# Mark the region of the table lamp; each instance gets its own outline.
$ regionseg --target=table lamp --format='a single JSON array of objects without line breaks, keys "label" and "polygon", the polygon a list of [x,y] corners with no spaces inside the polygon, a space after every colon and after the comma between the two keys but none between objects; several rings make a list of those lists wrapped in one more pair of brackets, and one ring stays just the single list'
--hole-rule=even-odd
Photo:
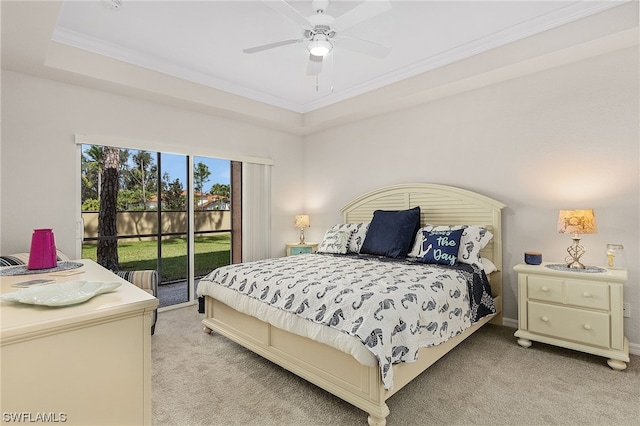
[{"label": "table lamp", "polygon": [[574,234],[572,238],[573,242],[567,249],[569,255],[565,260],[569,269],[585,269],[585,266],[580,262],[580,258],[586,251],[580,243],[581,238],[579,234],[593,234],[598,232],[593,209],[584,209],[582,210],[560,210],[557,227],[558,233],[570,233]]},{"label": "table lamp", "polygon": [[295,226],[296,228],[300,228],[300,239],[299,244],[305,244],[304,235],[304,228],[309,227],[310,227],[310,222],[309,215],[303,215],[296,215],[295,218]]}]

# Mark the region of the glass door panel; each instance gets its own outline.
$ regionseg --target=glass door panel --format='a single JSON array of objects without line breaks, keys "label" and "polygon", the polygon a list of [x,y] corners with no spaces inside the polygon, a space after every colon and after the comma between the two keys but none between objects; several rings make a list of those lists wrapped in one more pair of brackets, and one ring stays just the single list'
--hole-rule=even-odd
[{"label": "glass door panel", "polygon": [[231,209],[230,196],[231,166],[230,161],[203,157],[194,157],[194,174],[193,178],[194,194],[194,274],[196,282],[218,267],[231,264]]},{"label": "glass door panel", "polygon": [[158,249],[159,269],[161,277],[159,288],[160,307],[168,306],[188,302],[193,299],[189,297],[189,241],[188,177],[187,173],[188,161],[187,156],[174,154],[161,153],[159,157],[159,169],[161,177],[158,217],[161,224]]}]

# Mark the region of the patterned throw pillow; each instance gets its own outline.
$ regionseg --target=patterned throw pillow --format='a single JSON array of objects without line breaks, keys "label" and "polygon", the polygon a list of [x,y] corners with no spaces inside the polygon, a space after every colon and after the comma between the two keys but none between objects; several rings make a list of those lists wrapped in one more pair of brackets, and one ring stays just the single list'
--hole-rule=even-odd
[{"label": "patterned throw pillow", "polygon": [[0,266],[9,266],[24,265],[28,264],[29,253],[17,253],[10,255],[0,256]]},{"label": "patterned throw pillow", "polygon": [[449,265],[454,265],[457,263],[461,237],[464,229],[456,230],[423,231],[423,255],[419,260],[425,263],[433,263]]},{"label": "patterned throw pillow", "polygon": [[350,234],[349,242],[347,248],[347,252],[359,253],[365,238],[369,224],[370,223],[350,223],[346,224],[338,224],[333,226],[330,230],[340,231],[344,231]]},{"label": "patterned throw pillow", "polygon": [[319,247],[317,251],[323,253],[342,254],[346,254],[350,236],[350,232],[339,230],[328,229],[330,230],[327,230]]},{"label": "patterned throw pillow", "polygon": [[458,261],[463,263],[472,264],[482,267],[482,262],[480,252],[488,243],[492,239],[493,235],[490,231],[483,227],[478,225],[426,225],[418,231],[416,241],[411,251],[408,256],[415,257],[421,257],[424,255],[423,250],[423,231],[430,231],[457,230],[463,230],[460,245],[460,249],[458,255]]},{"label": "patterned throw pillow", "polygon": [[359,253],[366,236],[367,231],[369,227],[369,223],[352,223],[354,224],[349,224],[351,229],[351,237],[349,243],[348,251],[350,252]]}]

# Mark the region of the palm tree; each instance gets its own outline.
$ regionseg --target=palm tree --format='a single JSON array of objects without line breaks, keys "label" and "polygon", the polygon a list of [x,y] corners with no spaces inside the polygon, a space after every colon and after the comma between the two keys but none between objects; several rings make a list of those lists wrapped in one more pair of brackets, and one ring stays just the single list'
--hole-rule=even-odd
[{"label": "palm tree", "polygon": [[102,146],[91,145],[90,148],[85,151],[85,153],[88,157],[87,163],[87,167],[88,171],[96,173],[97,177],[97,198],[100,199],[101,185],[102,176],[104,151]]}]

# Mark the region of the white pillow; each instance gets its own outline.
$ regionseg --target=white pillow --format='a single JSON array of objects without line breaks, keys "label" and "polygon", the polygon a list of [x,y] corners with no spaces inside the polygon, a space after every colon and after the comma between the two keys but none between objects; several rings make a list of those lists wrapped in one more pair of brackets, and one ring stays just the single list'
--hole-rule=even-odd
[{"label": "white pillow", "polygon": [[348,224],[338,224],[333,226],[330,230],[340,231],[344,231],[349,233],[349,240],[347,248],[347,252],[359,253],[365,238],[370,223],[350,223]]},{"label": "white pillow", "polygon": [[481,260],[482,266],[486,275],[488,276],[490,274],[498,270],[496,266],[492,261],[487,258],[482,257]]},{"label": "white pillow", "polygon": [[480,257],[480,252],[487,244],[492,239],[493,235],[490,231],[483,227],[478,225],[426,225],[418,230],[413,248],[407,256],[414,257],[422,257],[424,254],[422,248],[422,244],[424,240],[424,236],[423,231],[451,231],[460,229],[464,229],[460,242],[460,248],[458,258],[459,262],[470,264],[475,264],[482,268],[482,261]]},{"label": "white pillow", "polygon": [[322,253],[345,254],[346,255],[350,237],[350,232],[339,230],[331,229],[327,230],[321,243],[318,249],[318,252]]}]

